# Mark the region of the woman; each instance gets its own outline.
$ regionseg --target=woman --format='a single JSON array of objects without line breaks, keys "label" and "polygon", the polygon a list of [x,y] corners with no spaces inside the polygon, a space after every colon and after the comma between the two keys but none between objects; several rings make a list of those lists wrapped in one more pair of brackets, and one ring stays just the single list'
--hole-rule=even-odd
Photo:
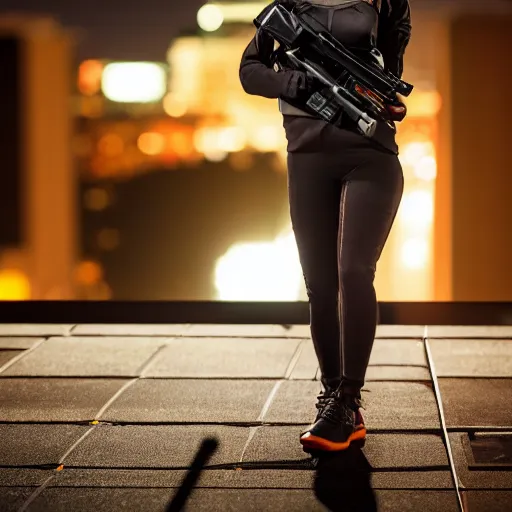
[{"label": "woman", "polygon": [[[362,136],[348,116],[343,116],[342,126],[338,127],[309,115],[286,102],[308,91],[312,80],[301,71],[286,69],[277,72],[272,68],[271,59],[274,43],[272,38],[259,29],[243,54],[240,69],[240,80],[246,93],[278,99],[288,142],[288,182],[290,213],[309,300],[311,334],[319,364],[323,389],[318,397],[316,421],[299,437],[304,450],[344,450],[354,441],[364,442],[366,430],[360,409],[362,405],[360,391],[364,384],[377,324],[377,301],[373,282],[377,263],[392,226],[403,192],[403,172],[399,161],[394,129],[381,122],[372,139]],[[403,68],[403,56],[411,34],[409,0],[295,0],[295,12],[305,11],[347,47],[367,48],[373,43],[382,52],[386,69],[401,77]],[[406,115],[405,105],[399,101],[390,110],[393,120],[401,120]]]}]

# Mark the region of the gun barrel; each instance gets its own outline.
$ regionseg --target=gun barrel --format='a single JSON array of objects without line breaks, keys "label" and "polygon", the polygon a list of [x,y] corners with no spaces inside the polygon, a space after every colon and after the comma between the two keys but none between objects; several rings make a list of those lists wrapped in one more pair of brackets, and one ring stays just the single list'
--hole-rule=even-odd
[{"label": "gun barrel", "polygon": [[294,64],[308,72],[312,76],[316,78],[325,85],[332,87],[336,84],[334,80],[326,73],[319,70],[313,65],[307,61],[303,61],[296,57],[294,52],[297,50],[290,50],[285,52],[288,57]]},{"label": "gun barrel", "polygon": [[398,78],[393,77],[374,66],[369,65],[350,52],[340,43],[327,33],[323,32],[318,34],[318,38],[322,42],[319,44],[314,41],[312,45],[316,46],[317,51],[321,52],[321,44],[325,45],[324,51],[326,50],[330,57],[367,85],[374,88],[390,99],[394,97],[398,89],[400,89],[400,93],[406,96],[411,93],[407,88],[401,87],[401,82]]}]

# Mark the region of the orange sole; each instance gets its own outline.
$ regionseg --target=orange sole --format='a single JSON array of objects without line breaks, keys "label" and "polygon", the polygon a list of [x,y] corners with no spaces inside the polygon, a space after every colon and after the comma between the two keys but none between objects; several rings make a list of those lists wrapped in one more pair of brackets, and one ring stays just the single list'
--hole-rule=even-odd
[{"label": "orange sole", "polygon": [[310,434],[309,432],[300,438],[301,443],[304,448],[313,450],[330,451],[339,451],[347,449],[353,441],[364,446],[366,435],[366,428],[360,428],[350,435],[347,441],[336,443]]}]

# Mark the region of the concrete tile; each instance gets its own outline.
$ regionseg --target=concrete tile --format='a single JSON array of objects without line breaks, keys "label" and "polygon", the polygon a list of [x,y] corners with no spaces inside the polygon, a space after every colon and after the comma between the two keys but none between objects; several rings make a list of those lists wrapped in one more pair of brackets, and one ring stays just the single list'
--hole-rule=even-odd
[{"label": "concrete tile", "polygon": [[235,423],[256,421],[274,385],[274,381],[190,380],[167,380],[141,379],[126,390],[107,410],[101,417],[102,421],[123,422],[223,422]]},{"label": "concrete tile", "polygon": [[376,331],[376,338],[385,338],[383,339],[396,338],[400,339],[403,338],[415,338],[420,340],[423,339],[424,334],[425,330],[425,326],[421,325],[394,325],[378,324]]},{"label": "concrete tile", "polygon": [[95,428],[64,461],[65,465],[72,466],[107,468],[170,468],[185,469],[190,465],[202,441],[207,437],[215,437],[219,442],[219,448],[209,461],[209,465],[235,463],[239,461],[249,433],[249,427],[232,427],[212,425],[136,426],[108,426],[102,425]]},{"label": "concrete tile", "polygon": [[311,339],[311,332],[310,325],[291,325],[285,327],[285,336],[291,338],[302,338]]},{"label": "concrete tile", "polygon": [[35,490],[35,488],[21,487],[0,487],[0,500],[1,508],[2,512],[18,512],[22,506],[27,500]]},{"label": "concrete tile", "polygon": [[454,487],[450,471],[419,471],[407,470],[409,471],[384,472],[372,473],[371,480],[371,484],[374,489],[453,489]]},{"label": "concrete tile", "polygon": [[263,338],[274,337],[286,337],[286,331],[284,327],[279,325],[268,325],[260,324],[256,325],[240,324],[191,324],[184,335],[191,337],[259,337]]},{"label": "concrete tile", "polygon": [[59,336],[67,336],[72,328],[74,324],[32,324],[0,324],[0,337],[11,337],[15,336],[24,337],[36,337]]},{"label": "concrete tile", "polygon": [[8,442],[0,443],[0,466],[15,466],[28,465],[57,464],[66,451],[91,427],[87,426],[72,425],[24,424],[20,425],[10,424],[0,424],[0,439],[8,440]]},{"label": "concrete tile", "polygon": [[298,461],[306,459],[310,457],[303,451],[299,441],[300,432],[303,430],[303,426],[284,427],[280,426],[274,426],[270,427],[258,427],[255,432],[244,453],[243,462],[282,461]]},{"label": "concrete tile", "polygon": [[512,340],[489,339],[485,340],[473,339],[434,339],[429,341],[431,348],[437,377],[507,377],[512,378]]},{"label": "concrete tile", "polygon": [[51,338],[5,371],[1,375],[33,376],[139,376],[142,365],[166,342],[166,338],[103,337],[99,338],[81,337],[65,337],[61,338]]},{"label": "concrete tile", "polygon": [[51,379],[39,378],[35,379],[15,378],[0,378],[0,421],[17,422],[59,421],[64,422],[90,421],[127,381],[120,379],[111,380],[103,379]]},{"label": "concrete tile", "polygon": [[312,341],[306,339],[303,344],[299,358],[290,376],[290,379],[308,379],[313,380],[317,374],[318,370],[318,362]]},{"label": "concrete tile", "polygon": [[468,466],[469,462],[463,446],[463,437],[467,438],[467,433],[461,432],[449,433],[449,439],[457,475],[464,489],[512,489],[512,471],[506,469],[502,470],[496,469],[491,471],[489,470],[482,470],[470,469]]},{"label": "concrete tile", "polygon": [[270,404],[270,406],[263,418],[264,423],[269,423],[308,424],[313,421],[317,411],[314,406],[317,396],[321,390],[321,384],[317,381],[287,381],[279,383],[277,391]]},{"label": "concrete tile", "polygon": [[363,412],[367,426],[370,430],[385,430],[436,429],[440,428],[440,424],[437,406],[434,394],[430,387],[422,383],[380,382],[366,384],[369,393],[363,393],[363,398],[367,404]]},{"label": "concrete tile", "polygon": [[41,337],[0,337],[0,349],[22,350],[31,348],[33,346],[37,343],[45,339]]},{"label": "concrete tile", "polygon": [[54,470],[42,469],[10,468],[2,468],[0,471],[0,487],[37,487],[44,483],[48,478],[53,476],[57,473]]},{"label": "concrete tile", "polygon": [[132,336],[137,337],[181,336],[188,328],[188,324],[78,324],[71,331],[71,336],[117,336],[128,337]]},{"label": "concrete tile", "polygon": [[[369,434],[363,452],[372,467],[381,470],[397,470],[397,468],[419,468],[431,466],[442,466],[449,470],[448,460],[441,437],[436,435],[400,434]],[[303,451],[299,441],[300,432],[304,430],[302,426],[287,427],[274,426],[270,427],[259,427],[256,431],[244,454],[244,461],[264,461],[301,460],[308,456]],[[344,453],[339,456],[340,464],[343,462]]]},{"label": "concrete tile", "polygon": [[366,375],[366,382],[373,381],[393,381],[397,380],[418,381],[431,381],[431,377],[427,368],[408,366],[369,366]]},{"label": "concrete tile", "polygon": [[24,351],[20,350],[0,350],[0,374],[2,371],[2,367],[5,365],[18,355]]},{"label": "concrete tile", "polygon": [[486,339],[493,338],[512,339],[512,325],[508,326],[483,326],[479,325],[473,326],[464,326],[442,325],[438,326],[432,325],[427,327],[427,334],[428,338],[452,338],[473,339],[477,338]]},{"label": "concrete tile", "polygon": [[80,487],[68,488],[49,488],[44,489],[32,503],[28,509],[29,512],[69,512],[70,510],[84,512],[127,512],[161,512],[165,510],[166,505],[172,498],[173,492],[168,489],[145,489],[139,488],[133,489],[123,488],[119,489],[113,488],[84,488]]},{"label": "concrete tile", "polygon": [[441,435],[425,434],[368,434],[365,446],[363,450],[370,463],[373,468],[387,468],[391,469],[404,468],[420,468],[430,466],[444,467],[449,471],[449,464],[446,452]]},{"label": "concrete tile", "polygon": [[[325,512],[326,508],[315,496],[312,490],[278,490],[258,489],[234,490],[229,492],[218,489],[198,489],[191,498],[190,505],[192,510],[205,511],[210,510],[219,511],[223,510],[232,511],[246,510],[251,511],[257,511],[270,510],[278,512],[314,512],[318,511]],[[454,512],[458,510],[454,491],[426,491],[419,493],[415,491],[387,491],[377,491],[376,498],[379,512],[394,512],[398,510],[405,512],[416,512],[420,510],[427,512]],[[347,502],[346,489],[339,488],[339,492],[328,497],[330,503],[339,503]],[[357,502],[360,506],[364,497],[358,496]],[[352,496],[351,502],[356,501]],[[327,498],[323,494],[322,499]]]},{"label": "concrete tile", "polygon": [[153,360],[143,373],[145,377],[226,377],[255,378],[260,377],[273,378],[281,378],[285,376],[286,371],[301,340],[278,338],[270,339],[260,338],[256,339],[232,338],[187,338],[171,339],[166,346]]},{"label": "concrete tile", "polygon": [[[366,419],[367,427],[370,431],[388,430],[435,429],[440,428],[437,408],[434,395],[431,389],[424,384],[416,383],[388,382],[372,382],[366,384],[362,394],[366,409],[363,413]],[[320,387],[319,382],[301,381],[288,381],[281,384],[264,419],[265,422],[307,424],[314,420],[316,410],[314,406]]]},{"label": "concrete tile", "polygon": [[[234,490],[230,492],[217,489],[199,489],[193,495],[190,501],[191,510],[206,511],[237,511],[241,510],[254,511],[272,510],[278,512],[325,512],[326,508],[321,502],[317,500],[311,490],[277,490],[258,489]],[[420,510],[424,512],[454,512],[459,511],[454,491],[426,491],[419,493],[415,491],[386,491],[377,491],[376,496],[379,512],[416,512]],[[346,490],[340,489],[339,495],[330,496],[330,501],[337,503],[347,501]],[[357,501],[361,505],[361,498]]]},{"label": "concrete tile", "polygon": [[512,507],[512,490],[502,490],[484,491],[481,490],[477,491],[464,491],[463,493],[468,512],[502,512],[509,511]]},{"label": "concrete tile", "polygon": [[236,479],[234,479],[234,487],[241,488],[247,487],[258,488],[302,489],[311,489],[313,484],[314,471],[310,470],[285,470],[265,469],[261,470],[255,469],[249,470],[240,470],[236,471]]},{"label": "concrete tile", "polygon": [[[50,482],[49,486],[54,487],[64,486],[71,487],[162,487],[175,488],[180,486],[187,473],[185,470],[138,470],[84,469],[65,469],[57,474],[59,476]],[[272,469],[260,470],[241,470],[226,469],[222,470],[204,470],[199,477],[196,487],[240,488],[255,487],[272,488],[311,489],[314,472],[310,470],[276,470]]]},{"label": "concrete tile", "polygon": [[[49,484],[50,487],[148,487],[178,488],[187,474],[187,470],[178,470],[174,469],[166,470],[154,469],[150,470],[136,469],[74,469],[65,467]],[[237,483],[239,471],[231,469],[221,470],[203,470],[195,487],[239,487]]]},{"label": "concrete tile", "polygon": [[475,427],[506,427],[510,426],[512,431],[512,408],[508,406],[512,392],[512,379],[469,379],[460,378],[456,379],[444,378],[438,378],[439,385],[447,427],[460,427],[464,428]]},{"label": "concrete tile", "polygon": [[418,468],[430,466],[434,466],[443,467],[449,470],[449,466],[448,459],[441,435],[427,434],[370,434],[367,438],[365,446],[363,450],[373,468]]},{"label": "concrete tile", "polygon": [[416,490],[381,490],[377,492],[378,512],[419,512],[458,512],[459,508],[456,493],[455,491],[426,490],[419,492]]},{"label": "concrete tile", "polygon": [[369,365],[394,365],[413,366],[418,365],[428,367],[424,345],[421,340],[413,339],[384,339],[376,339],[373,345]]},{"label": "concrete tile", "polygon": [[[128,505],[131,512],[161,512],[173,497],[174,493],[168,489],[133,489],[61,488],[46,488],[36,499],[33,503],[34,508],[28,510],[64,512],[70,511],[70,505],[81,512],[112,511],[126,511]],[[298,511],[319,512],[324,512],[325,508],[317,502],[311,490],[273,490],[251,489],[195,489],[187,504],[187,510],[199,511],[227,512],[244,510],[251,511],[271,510],[277,512],[294,512]]]},{"label": "concrete tile", "polygon": [[316,499],[312,490],[255,489],[240,489],[232,490],[210,489],[199,489],[190,498],[190,509],[198,512],[207,511],[227,511],[231,512],[243,510],[252,512],[268,510],[275,512],[325,512],[326,508]]}]

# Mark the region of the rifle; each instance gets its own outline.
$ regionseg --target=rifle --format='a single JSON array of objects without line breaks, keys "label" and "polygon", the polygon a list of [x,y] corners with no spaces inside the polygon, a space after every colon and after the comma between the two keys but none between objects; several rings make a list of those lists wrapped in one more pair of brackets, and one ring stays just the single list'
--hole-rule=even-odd
[{"label": "rifle", "polygon": [[317,90],[307,98],[286,101],[294,106],[334,124],[339,123],[343,111],[355,122],[360,132],[368,138],[374,135],[378,121],[383,121],[395,130],[387,107],[397,102],[397,92],[407,97],[413,91],[413,86],[385,70],[382,55],[375,46],[365,50],[349,50],[320,25],[320,30],[316,30],[306,19],[306,15],[293,13],[293,5],[276,0],[252,21],[257,28],[266,32],[280,45],[273,53],[273,63],[279,69],[289,68],[304,71],[308,76],[313,77]]}]

